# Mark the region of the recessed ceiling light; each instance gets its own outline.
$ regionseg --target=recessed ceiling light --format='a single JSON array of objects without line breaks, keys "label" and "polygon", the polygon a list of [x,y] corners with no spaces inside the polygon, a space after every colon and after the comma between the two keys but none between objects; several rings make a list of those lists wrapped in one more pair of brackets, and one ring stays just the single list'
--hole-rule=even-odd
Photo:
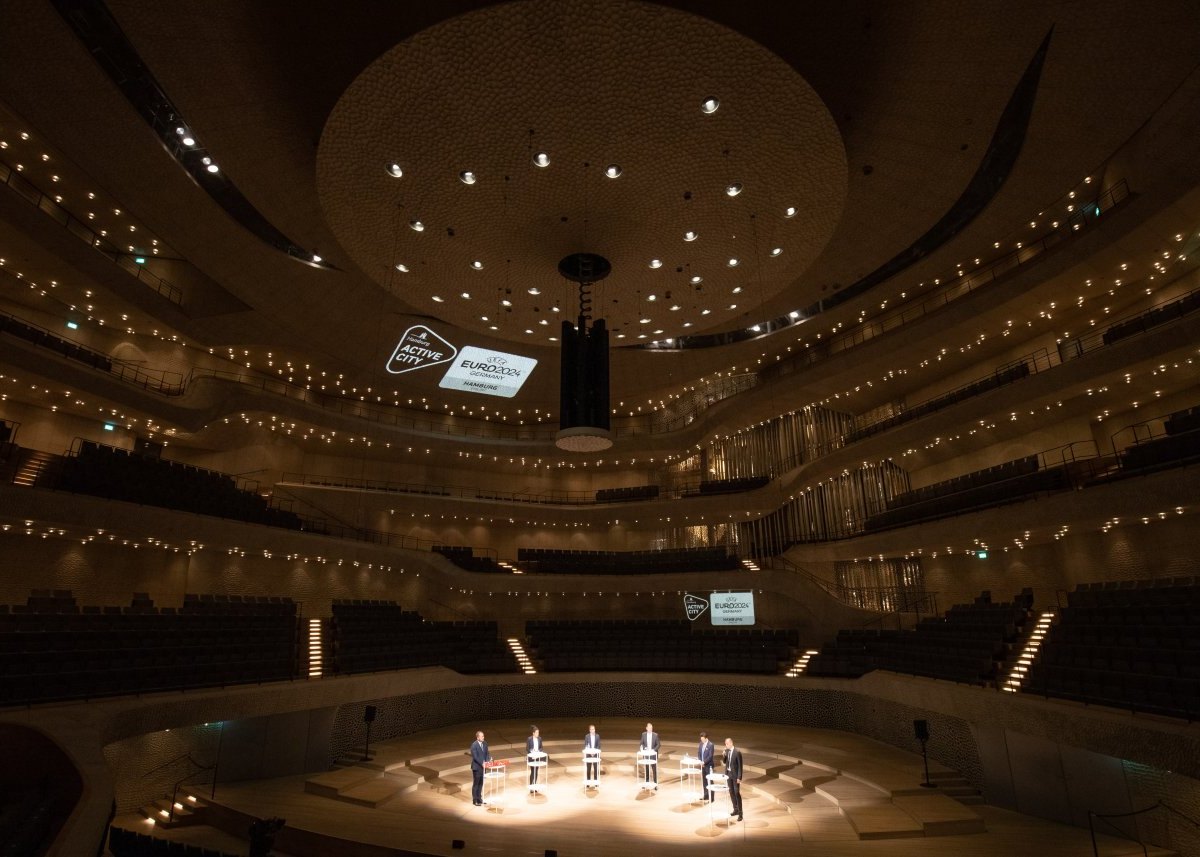
[{"label": "recessed ceiling light", "polygon": [[644,334],[639,334],[637,338],[640,339],[646,339],[648,335]]},{"label": "recessed ceiling light", "polygon": [[670,311],[678,311],[681,309],[680,305],[675,304],[670,307]]},{"label": "recessed ceiling light", "polygon": [[682,327],[687,328],[692,326],[692,322],[687,322],[683,323]]},{"label": "recessed ceiling light", "polygon": [[691,230],[689,230],[684,233],[684,240],[688,242],[695,241],[698,237],[698,232]]},{"label": "recessed ceiling light", "polygon": [[661,260],[656,258],[657,259],[652,259],[649,263],[649,267],[653,269],[661,268],[663,264]]},{"label": "recessed ceiling light", "polygon": [[783,251],[781,247],[774,247],[770,252],[771,257],[778,257]]},{"label": "recessed ceiling light", "polygon": [[545,326],[549,324],[548,320],[543,318],[544,319],[539,320],[539,324]]},{"label": "recessed ceiling light", "polygon": [[422,221],[416,220],[412,220],[409,225],[414,231],[421,232],[425,230],[425,226]]},{"label": "recessed ceiling light", "polygon": [[662,334],[664,331],[661,329],[656,329],[654,332],[655,335]]},{"label": "recessed ceiling light", "polygon": [[408,273],[410,270],[408,266],[402,263],[398,263],[395,267],[397,271],[404,273]]},{"label": "recessed ceiling light", "polygon": [[214,163],[210,163],[206,166],[207,172],[214,174],[218,172],[219,170],[218,166]]},{"label": "recessed ceiling light", "polygon": [[525,332],[527,334],[531,334],[533,333],[532,329],[526,329]]},{"label": "recessed ceiling light", "polygon": [[464,299],[469,300],[471,297],[470,293],[466,292],[462,292],[460,296]]},{"label": "recessed ceiling light", "polygon": [[736,258],[729,258],[726,264],[730,267],[736,267],[740,264],[740,260]]},{"label": "recessed ceiling light", "polygon": [[761,331],[761,326],[757,324],[749,328],[749,330],[756,333]]},{"label": "recessed ceiling light", "polygon": [[394,162],[387,165],[386,170],[387,173],[394,178],[399,178],[403,176],[403,171],[401,166],[397,163]]},{"label": "recessed ceiling light", "polygon": [[651,318],[641,318],[640,320],[639,318],[639,323],[646,324],[651,322]]},{"label": "recessed ceiling light", "polygon": [[734,182],[727,186],[725,190],[726,194],[731,197],[735,197],[741,193],[743,189],[742,183],[738,182]]},{"label": "recessed ceiling light", "polygon": [[311,258],[314,263],[320,263],[324,260],[319,254],[313,253]]},{"label": "recessed ceiling light", "polygon": [[477,177],[473,171],[467,170],[460,172],[459,177],[460,181],[467,185],[472,185],[476,183]]},{"label": "recessed ceiling light", "polygon": [[182,143],[187,146],[191,146],[195,145],[195,139],[189,135],[182,136]]},{"label": "recessed ceiling light", "polygon": [[788,314],[791,319],[795,319],[799,318],[800,314],[798,311],[793,311]]},{"label": "recessed ceiling light", "polygon": [[487,316],[481,316],[481,320],[486,322],[490,321],[489,317]]},{"label": "recessed ceiling light", "polygon": [[501,301],[501,305],[505,307],[510,307],[512,306],[512,302],[510,300],[506,299],[502,299]]},{"label": "recessed ceiling light", "polygon": [[794,217],[797,212],[796,207],[790,206],[785,209],[785,217],[789,218]]},{"label": "recessed ceiling light", "polygon": [[496,330],[499,328],[495,325],[490,325],[489,328],[491,330]]},{"label": "recessed ceiling light", "polygon": [[436,302],[441,303],[445,300],[439,296],[435,295],[433,297],[432,295],[432,300]]},{"label": "recessed ceiling light", "polygon": [[702,101],[701,108],[703,113],[710,115],[716,112],[720,105],[719,101],[714,95],[706,98]]},{"label": "recessed ceiling light", "polygon": [[527,290],[528,294],[536,296],[540,294],[540,290],[536,287],[532,287]]},{"label": "recessed ceiling light", "polygon": [[702,282],[703,278],[699,275],[691,276],[691,284],[698,284]]},{"label": "recessed ceiling light", "polygon": [[604,172],[607,177],[611,179],[619,178],[623,171],[619,164],[611,164],[606,167]]},{"label": "recessed ceiling light", "polygon": [[550,311],[554,313],[556,313],[560,312],[560,308],[556,305],[552,307]]},{"label": "recessed ceiling light", "polygon": [[552,342],[557,342],[559,338],[552,336],[547,338],[549,339],[548,340]]},{"label": "recessed ceiling light", "polygon": [[626,334],[620,333],[616,335],[616,339],[621,339],[626,338]]},{"label": "recessed ceiling light", "polygon": [[475,270],[482,270],[483,266],[482,261],[476,260],[471,262],[471,268]]},{"label": "recessed ceiling light", "polygon": [[701,314],[703,315],[708,315],[712,311],[706,308],[701,310]]},{"label": "recessed ceiling light", "polygon": [[550,158],[547,152],[538,152],[533,156],[532,161],[534,165],[540,168],[548,167],[550,163]]},{"label": "recessed ceiling light", "polygon": [[736,286],[731,290],[733,294],[737,294],[743,291],[743,287],[739,286]]},{"label": "recessed ceiling light", "polygon": [[657,296],[655,294],[651,294],[647,296],[647,300],[652,302],[657,300]]},{"label": "recessed ceiling light", "polygon": [[737,304],[731,304],[729,307],[730,310],[734,310],[737,308]]}]

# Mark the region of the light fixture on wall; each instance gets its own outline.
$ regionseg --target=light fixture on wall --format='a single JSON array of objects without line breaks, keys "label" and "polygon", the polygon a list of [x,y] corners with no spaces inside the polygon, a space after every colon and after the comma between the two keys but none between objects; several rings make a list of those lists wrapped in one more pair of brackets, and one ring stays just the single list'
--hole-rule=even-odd
[{"label": "light fixture on wall", "polygon": [[608,335],[604,319],[591,320],[591,304],[590,287],[611,274],[611,264],[605,257],[590,253],[574,253],[561,260],[558,267],[562,277],[578,284],[580,304],[577,325],[567,320],[562,321],[560,380],[560,429],[556,436],[556,447],[573,452],[595,452],[609,449],[613,443],[610,428]]}]

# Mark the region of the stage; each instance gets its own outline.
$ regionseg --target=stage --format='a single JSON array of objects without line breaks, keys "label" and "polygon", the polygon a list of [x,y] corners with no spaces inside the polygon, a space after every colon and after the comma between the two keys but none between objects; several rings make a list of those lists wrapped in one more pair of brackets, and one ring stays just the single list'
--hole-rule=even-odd
[{"label": "stage", "polygon": [[[1041,854],[1091,854],[1088,832],[969,802],[979,799],[955,772],[930,762],[930,778],[939,788],[923,788],[922,757],[845,732],[741,723],[654,720],[662,742],[657,790],[644,789],[633,762],[644,720],[610,719],[595,722],[604,747],[599,788],[585,789],[581,747],[588,722],[574,719],[539,722],[550,764],[539,794],[528,791],[524,749],[530,723],[509,721],[459,725],[371,745],[371,761],[340,765],[327,773],[219,786],[211,823],[232,832],[244,829],[244,816],[282,816],[289,822],[276,852],[304,857],[319,855],[457,854],[606,855],[695,855],[712,854],[793,855],[800,846],[814,846],[821,855],[1009,855],[1038,841]],[[711,806],[684,792],[679,759],[695,752],[700,729],[707,730],[719,765],[725,737],[732,737],[744,756],[743,823],[731,818],[727,796]],[[482,807],[472,807],[469,747],[477,727],[485,732],[493,759],[511,759],[503,796]],[[1135,844],[1106,837],[1102,855],[1142,853]]]}]

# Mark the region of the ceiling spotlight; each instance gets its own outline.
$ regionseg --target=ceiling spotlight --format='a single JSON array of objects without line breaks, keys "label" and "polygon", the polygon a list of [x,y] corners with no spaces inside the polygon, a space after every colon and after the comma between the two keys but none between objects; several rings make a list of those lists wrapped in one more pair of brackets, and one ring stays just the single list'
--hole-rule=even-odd
[{"label": "ceiling spotlight", "polygon": [[313,253],[311,257],[313,263],[320,263],[324,260],[319,254]]},{"label": "ceiling spotlight", "polygon": [[728,196],[735,197],[741,193],[743,189],[742,183],[738,182],[734,182],[726,187],[725,191]]},{"label": "ceiling spotlight", "polygon": [[531,287],[526,291],[531,295],[535,296],[540,294],[540,290],[536,287]]},{"label": "ceiling spotlight", "polygon": [[728,306],[730,310],[733,310],[737,309],[737,304],[732,304]]},{"label": "ceiling spotlight", "polygon": [[794,217],[797,212],[796,207],[790,206],[785,209],[785,217],[790,218]]},{"label": "ceiling spotlight", "polygon": [[459,178],[461,182],[467,185],[472,185],[476,183],[477,179],[476,174],[472,171],[460,171]]},{"label": "ceiling spotlight", "polygon": [[469,292],[464,292],[460,295],[462,299],[470,300],[471,296]]},{"label": "ceiling spotlight", "polygon": [[435,295],[431,297],[434,302],[440,303],[444,302],[444,299],[439,296]]},{"label": "ceiling spotlight", "polygon": [[774,247],[770,252],[771,257],[778,257],[783,251],[781,247]]},{"label": "ceiling spotlight", "polygon": [[702,282],[703,278],[699,275],[691,276],[691,284],[698,284]]},{"label": "ceiling spotlight", "polygon": [[708,315],[712,311],[706,308],[701,310],[701,314],[703,315]]},{"label": "ceiling spotlight", "polygon": [[757,324],[750,328],[750,331],[755,332],[757,332],[756,333],[761,331],[761,325]]},{"label": "ceiling spotlight", "polygon": [[533,156],[532,161],[534,165],[540,168],[548,167],[550,163],[550,158],[547,152],[538,152]]},{"label": "ceiling spotlight", "polygon": [[651,318],[641,318],[640,320],[639,318],[639,323],[644,324],[650,323],[651,322]]},{"label": "ceiling spotlight", "polygon": [[789,318],[793,319],[798,319],[801,314],[797,311],[791,311],[789,314]]},{"label": "ceiling spotlight", "polygon": [[684,233],[684,241],[689,242],[695,241],[698,237],[698,233],[692,230],[689,230]]},{"label": "ceiling spotlight", "polygon": [[661,268],[663,264],[661,260],[656,258],[657,259],[652,259],[649,263],[649,267],[653,269]]},{"label": "ceiling spotlight", "polygon": [[182,143],[186,146],[194,146],[195,142],[194,138],[188,135],[182,137]]},{"label": "ceiling spotlight", "polygon": [[732,289],[732,294],[736,294],[740,293],[743,289],[743,287],[739,286],[737,286]]},{"label": "ceiling spotlight", "polygon": [[420,232],[424,231],[425,225],[419,220],[412,220],[409,224],[411,228],[415,231]]},{"label": "ceiling spotlight", "polygon": [[394,162],[387,165],[386,170],[387,174],[395,178],[399,178],[403,176],[403,171],[401,166],[397,163]]},{"label": "ceiling spotlight", "polygon": [[510,300],[506,299],[502,299],[500,303],[501,303],[502,306],[506,307],[510,307],[512,306],[512,302]]},{"label": "ceiling spotlight", "polygon": [[616,164],[611,164],[605,168],[605,174],[608,178],[613,179],[618,178],[623,172],[622,168]]},{"label": "ceiling spotlight", "polygon": [[708,115],[715,113],[719,107],[720,103],[718,99],[714,96],[710,96],[703,100],[701,106],[702,112]]},{"label": "ceiling spotlight", "polygon": [[471,268],[475,270],[483,270],[483,265],[482,261],[476,260],[471,262]]},{"label": "ceiling spotlight", "polygon": [[647,296],[647,300],[652,302],[657,300],[657,296],[655,294],[651,294]]},{"label": "ceiling spotlight", "polygon": [[220,171],[218,167],[215,163],[210,163],[206,165],[207,172],[214,174]]},{"label": "ceiling spotlight", "polygon": [[732,267],[736,267],[740,264],[740,260],[736,258],[731,258],[727,260],[727,265],[732,268]]},{"label": "ceiling spotlight", "polygon": [[395,267],[397,271],[404,273],[408,273],[410,270],[408,266],[402,263],[398,263]]},{"label": "ceiling spotlight", "polygon": [[678,311],[681,309],[680,305],[676,304],[670,307],[670,311]]}]

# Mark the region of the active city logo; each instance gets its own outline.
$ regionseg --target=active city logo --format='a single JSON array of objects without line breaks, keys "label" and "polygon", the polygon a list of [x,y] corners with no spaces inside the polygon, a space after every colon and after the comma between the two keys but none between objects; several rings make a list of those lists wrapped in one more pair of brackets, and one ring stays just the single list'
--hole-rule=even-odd
[{"label": "active city logo", "polygon": [[415,325],[404,332],[385,368],[389,373],[400,374],[449,362],[457,356],[458,349],[432,330],[423,325]]},{"label": "active city logo", "polygon": [[707,600],[691,594],[684,594],[684,604],[686,613],[689,620],[694,621],[706,612],[710,604]]}]

